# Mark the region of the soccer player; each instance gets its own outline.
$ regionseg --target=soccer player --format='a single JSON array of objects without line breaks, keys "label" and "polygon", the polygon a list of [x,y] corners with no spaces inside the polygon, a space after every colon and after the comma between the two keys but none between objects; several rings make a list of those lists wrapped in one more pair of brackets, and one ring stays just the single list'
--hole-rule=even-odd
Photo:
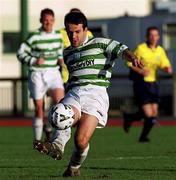
[{"label": "soccer player", "polygon": [[[54,131],[52,139],[53,138],[54,140],[57,136],[57,141],[60,142],[62,142],[62,146],[60,148],[62,151],[63,153],[65,145],[71,137],[71,128],[68,128],[64,130],[58,130]],[[71,44],[66,31],[66,28],[62,28],[60,31],[63,36],[64,47],[65,49],[69,47]],[[69,74],[68,70],[66,65],[64,64],[62,67],[62,75],[64,83],[66,84],[68,80]],[[81,12],[80,9],[76,8],[72,8],[69,12],[76,12],[80,13]],[[93,33],[92,35],[91,31],[87,30],[87,34],[88,38],[89,39],[93,38]]]},{"label": "soccer player", "polygon": [[[68,82],[69,83],[68,90],[63,100],[53,108],[51,109],[50,113],[52,114],[51,118],[56,127],[61,128],[60,124],[67,122],[69,123],[64,125],[69,127],[73,117],[74,121],[71,125],[76,127],[74,138],[75,147],[72,154],[70,161],[66,170],[63,175],[65,177],[80,176],[80,168],[87,156],[89,149],[89,142],[93,135],[96,128],[98,127],[103,128],[107,122],[107,114],[109,106],[109,98],[106,90],[110,83],[109,80],[111,76],[113,66],[116,58],[118,58],[121,54],[124,59],[132,62],[136,66],[142,67],[142,65],[135,55],[130,51],[126,45],[111,39],[101,38],[97,38],[89,39],[87,35],[87,19],[83,13],[71,12],[65,16],[65,25],[68,36],[71,43],[71,46],[64,50],[64,59],[70,74]],[[41,147],[41,152],[45,153],[56,159],[60,160],[63,155],[63,143],[56,137],[52,143],[43,143]]]},{"label": "soccer player", "polygon": [[[71,44],[69,39],[65,28],[61,28],[63,29],[60,29],[60,33],[61,32],[63,36],[64,48],[66,48],[70,46]],[[65,84],[67,83],[69,74],[68,71],[68,70],[65,64],[64,64],[62,72],[63,80]],[[93,35],[91,31],[89,30],[87,30],[87,34],[89,38],[89,39],[93,38]],[[69,11],[72,12],[81,12],[81,10],[77,8],[73,8]]]},{"label": "soccer player", "polygon": [[130,78],[132,79],[133,83],[134,98],[139,108],[139,112],[132,114],[124,114],[124,119],[123,128],[127,133],[133,122],[138,120],[144,119],[143,129],[141,134],[139,138],[139,142],[149,142],[148,136],[153,126],[156,122],[156,120],[158,113],[158,109],[159,97],[157,79],[156,75],[159,68],[167,73],[172,74],[172,68],[168,58],[164,50],[158,43],[160,37],[159,35],[159,31],[157,27],[149,27],[146,32],[146,37],[147,41],[143,43],[138,45],[134,52],[135,55],[140,59],[144,66],[144,68],[140,69],[134,66],[129,61],[128,65],[130,69]]},{"label": "soccer player", "polygon": [[44,120],[43,100],[45,95],[50,95],[52,99],[54,104],[59,102],[64,96],[64,92],[63,81],[60,73],[58,70],[59,67],[63,65],[63,39],[62,34],[58,31],[54,30],[53,27],[55,20],[54,14],[53,10],[47,8],[42,10],[40,18],[41,26],[38,30],[30,34],[26,41],[22,43],[17,53],[17,57],[22,64],[28,65],[29,69],[29,73],[28,84],[31,98],[33,99],[35,107],[35,116],[32,123],[33,128],[34,132],[34,140],[33,142],[34,148],[38,148],[42,138],[43,127],[46,133],[48,141],[50,138],[51,129]]}]

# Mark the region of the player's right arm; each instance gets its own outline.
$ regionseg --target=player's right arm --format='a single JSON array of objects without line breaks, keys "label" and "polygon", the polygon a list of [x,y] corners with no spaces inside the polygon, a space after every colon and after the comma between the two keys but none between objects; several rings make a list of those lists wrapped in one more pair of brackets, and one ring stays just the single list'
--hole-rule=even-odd
[{"label": "player's right arm", "polygon": [[35,57],[32,53],[32,43],[31,38],[33,37],[29,37],[26,41],[21,44],[17,52],[17,57],[19,61],[23,64],[27,64],[28,66],[32,66],[33,64],[37,64],[37,62],[39,61],[40,64],[42,60],[43,62],[42,58],[41,60],[42,56],[39,60],[36,58],[38,57]]},{"label": "player's right arm", "polygon": [[169,74],[172,74],[173,72],[172,66],[166,54],[165,50],[161,47],[160,49],[161,53],[161,61],[160,68],[164,71]]}]

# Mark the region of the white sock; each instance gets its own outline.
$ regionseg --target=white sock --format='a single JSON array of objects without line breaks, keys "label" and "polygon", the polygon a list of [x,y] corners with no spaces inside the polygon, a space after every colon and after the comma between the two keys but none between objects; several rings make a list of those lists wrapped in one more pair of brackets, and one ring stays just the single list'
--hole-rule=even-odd
[{"label": "white sock", "polygon": [[42,139],[43,125],[43,120],[40,118],[34,118],[32,124],[33,129],[34,133],[34,140],[41,140]]},{"label": "white sock", "polygon": [[89,143],[88,145],[84,151],[82,152],[81,152],[75,148],[72,154],[72,155],[69,165],[71,168],[76,168],[76,169],[80,168],[82,164],[86,158],[89,150]]},{"label": "white sock", "polygon": [[54,132],[53,139],[53,143],[54,143],[59,146],[62,152],[64,152],[64,149],[66,144],[69,140],[71,137],[71,128],[68,128],[64,130],[57,130]]}]

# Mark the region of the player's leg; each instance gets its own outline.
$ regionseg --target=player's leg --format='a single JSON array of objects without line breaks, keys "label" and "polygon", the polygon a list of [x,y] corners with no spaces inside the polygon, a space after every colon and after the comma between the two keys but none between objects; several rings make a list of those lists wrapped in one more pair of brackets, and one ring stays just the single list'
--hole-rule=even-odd
[{"label": "player's leg", "polygon": [[[56,144],[60,144],[61,145],[60,148],[63,154],[64,150],[66,144],[69,140],[71,136],[71,128],[67,128],[69,129],[61,130],[55,130],[53,134],[52,141],[56,143]],[[60,102],[60,100],[64,98],[64,89],[62,88],[57,88],[59,89],[54,89],[52,95],[51,95],[53,100],[53,104],[55,104],[59,102]]]},{"label": "player's leg", "polygon": [[154,124],[156,124],[156,119],[158,112],[159,94],[158,84],[154,82],[155,83],[146,83],[144,84],[145,86],[143,105],[142,107],[145,117],[145,119],[142,132],[139,139],[140,142],[149,142],[149,140],[148,136]]},{"label": "player's leg", "polygon": [[142,111],[141,107],[145,101],[146,99],[146,95],[145,90],[146,86],[144,82],[136,81],[138,82],[133,82],[133,89],[134,99],[133,97],[134,102],[138,109],[138,111],[134,113],[124,113],[123,116],[123,128],[126,133],[128,133],[130,129],[131,125],[132,127],[133,122],[138,121],[142,121],[144,117],[143,110]]},{"label": "player's leg", "polygon": [[[65,129],[61,129],[60,126],[58,130],[56,129],[52,143],[49,142],[43,143],[42,144],[38,150],[40,152],[46,154],[50,156],[54,159],[57,160],[61,160],[63,156],[64,150],[66,144],[70,138],[71,133],[71,129],[69,128]],[[72,113],[70,114],[73,114],[72,117],[68,117],[67,109],[69,112],[71,110],[68,110],[67,107],[63,109],[57,109],[57,121],[59,118],[63,118],[63,116],[67,117],[68,119],[73,117],[74,121],[72,125],[73,125],[77,122],[80,117],[80,111],[76,110],[78,109],[70,105]],[[65,121],[60,121],[56,123],[67,123],[67,119],[63,120]],[[64,124],[67,126],[69,126],[69,124]],[[61,104],[64,106],[63,103],[58,103]],[[58,124],[57,124],[58,126],[60,125]]]},{"label": "player's leg", "polygon": [[145,115],[145,119],[143,127],[142,132],[139,139],[140,142],[149,142],[149,140],[148,136],[154,124],[156,124],[156,119],[158,112],[158,104],[154,103],[153,104],[152,103],[148,104],[143,105],[143,108],[142,106]]},{"label": "player's leg", "polygon": [[133,122],[138,121],[142,121],[144,117],[143,111],[140,109],[136,112],[134,113],[123,113],[123,128],[126,133],[128,133],[133,123]]},{"label": "player's leg", "polygon": [[45,134],[45,140],[43,141],[47,142],[51,142],[52,136],[52,128],[48,121],[48,120],[45,116],[45,99],[44,97],[43,104],[43,110],[44,114],[43,123],[44,121],[43,126],[43,130]]},{"label": "player's leg", "polygon": [[34,148],[36,148],[37,149],[39,144],[41,143],[43,128],[43,115],[44,117],[43,112],[43,99],[37,99],[39,100],[34,100],[35,112],[35,117],[33,119],[32,124],[34,136],[34,142],[33,140]]},{"label": "player's leg", "polygon": [[43,99],[44,95],[46,92],[46,87],[44,82],[43,81],[43,76],[42,72],[38,72],[32,71],[34,72],[29,72],[28,86],[29,88],[30,96],[33,100],[35,108],[35,115],[33,119],[32,125],[34,133],[34,148],[37,148],[40,144],[41,138],[42,140],[43,124],[43,119],[44,115],[43,106]]},{"label": "player's leg", "polygon": [[[47,83],[48,89],[47,93],[52,99],[52,104],[56,104],[60,102],[61,98],[62,100],[64,96],[64,89],[63,82],[60,72],[56,69],[57,70],[47,71],[45,74],[45,82]],[[52,128],[47,119],[44,123],[44,130],[46,137],[46,138],[48,142],[52,142]]]},{"label": "player's leg", "polygon": [[84,88],[86,89],[81,92],[82,93],[81,100],[81,105],[82,113],[80,121],[78,121],[77,128],[74,138],[75,142],[75,148],[73,151],[68,167],[64,173],[63,176],[76,176],[80,175],[80,171],[79,169],[86,158],[89,150],[89,142],[94,132],[96,127],[101,127],[101,128],[105,126],[107,122],[107,113],[109,106],[109,99],[105,88]]},{"label": "player's leg", "polygon": [[55,88],[57,89],[53,89],[49,91],[49,95],[51,96],[53,103],[54,104],[56,104],[60,102],[60,100],[64,98],[64,89],[62,88]]},{"label": "player's leg", "polygon": [[74,138],[75,145],[68,167],[64,173],[63,175],[64,177],[75,176],[79,176],[80,174],[80,170],[79,170],[82,164],[86,158],[89,150],[89,142],[98,124],[98,120],[97,117],[83,113],[81,118],[77,125],[77,127]]},{"label": "player's leg", "polygon": [[[60,88],[58,88],[52,89],[48,91],[48,95],[52,98],[52,103],[55,104],[59,103],[62,98],[63,100],[64,95],[64,91],[63,86]],[[44,125],[44,129],[43,127],[46,137],[46,141],[51,142],[52,142],[53,138],[52,135],[53,137],[52,132],[52,128],[48,121],[49,120],[45,120]],[[64,133],[59,133],[58,136],[60,135],[62,137],[59,137],[65,139],[64,136],[65,136]],[[69,134],[72,133],[67,131],[65,133],[68,138],[68,134],[67,136],[68,132]],[[55,134],[54,136],[56,136]]]}]

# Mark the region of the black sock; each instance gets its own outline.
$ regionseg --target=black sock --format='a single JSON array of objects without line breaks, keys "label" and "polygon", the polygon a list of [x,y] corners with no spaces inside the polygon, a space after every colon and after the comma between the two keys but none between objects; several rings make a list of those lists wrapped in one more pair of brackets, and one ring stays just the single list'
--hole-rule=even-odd
[{"label": "black sock", "polygon": [[148,117],[150,118],[145,118],[145,119],[142,132],[140,138],[140,139],[144,139],[147,138],[147,137],[153,126],[156,122],[156,118],[154,117]]},{"label": "black sock", "polygon": [[129,114],[131,113],[125,115],[127,116],[127,117],[129,121],[133,122],[136,121],[141,121],[144,117],[143,113],[140,111],[135,112],[137,113],[133,113]]}]

